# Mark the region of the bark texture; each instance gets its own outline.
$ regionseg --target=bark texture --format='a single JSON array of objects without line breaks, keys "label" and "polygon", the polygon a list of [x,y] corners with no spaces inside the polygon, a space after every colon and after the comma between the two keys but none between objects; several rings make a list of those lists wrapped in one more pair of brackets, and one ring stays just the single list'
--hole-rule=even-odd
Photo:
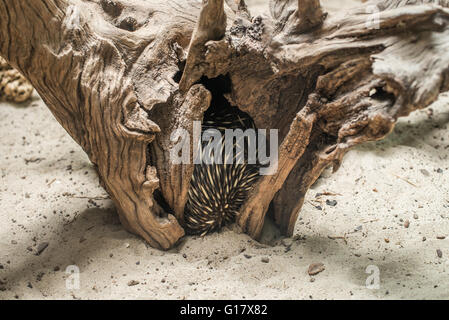
[{"label": "bark texture", "polygon": [[274,175],[260,177],[236,219],[240,227],[254,238],[259,238],[269,207],[284,234],[291,236],[307,190],[327,166],[332,165],[337,170],[345,153],[354,146],[364,142],[381,139],[391,132],[397,119],[432,103],[440,93],[449,89],[449,12],[447,0],[387,0],[371,2],[342,14],[328,15],[321,8],[318,0],[271,0],[270,16],[252,17],[242,0],[89,0],[0,0],[0,54],[28,78],[61,124],[83,148],[97,168],[101,181],[114,200],[124,227],[144,238],[154,247],[169,249],[184,235],[183,214],[194,165],[174,165],[169,159],[174,143],[169,137],[177,129],[193,130],[193,121],[201,120],[212,99],[212,93],[204,87],[203,79],[225,77],[230,81],[230,91],[225,93],[227,100],[253,118],[258,128],[279,129],[279,169]]}]

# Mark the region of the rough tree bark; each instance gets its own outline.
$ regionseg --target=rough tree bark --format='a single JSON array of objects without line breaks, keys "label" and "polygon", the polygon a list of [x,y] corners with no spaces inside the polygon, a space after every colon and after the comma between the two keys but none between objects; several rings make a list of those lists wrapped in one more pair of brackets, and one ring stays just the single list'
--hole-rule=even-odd
[{"label": "rough tree bark", "polygon": [[145,238],[153,247],[169,249],[184,235],[183,213],[194,165],[175,165],[170,162],[171,133],[179,127],[193,132],[193,120],[201,120],[211,101],[212,95],[203,84],[203,79],[224,76],[231,81],[231,89],[225,95],[229,102],[249,114],[259,128],[279,129],[279,169],[275,175],[261,177],[255,185],[236,220],[242,229],[255,238],[259,237],[269,206],[284,235],[291,235],[307,190],[328,165],[338,168],[345,153],[355,145],[385,137],[392,130],[397,119],[436,100],[440,92],[449,90],[449,12],[447,0],[386,0],[369,3],[341,14],[327,15],[321,8],[318,0],[272,0],[270,6],[271,16],[252,17],[242,0],[129,0],[0,0],[0,54],[29,79],[55,116],[77,143],[81,145],[97,168],[102,183],[116,204],[123,226]]}]

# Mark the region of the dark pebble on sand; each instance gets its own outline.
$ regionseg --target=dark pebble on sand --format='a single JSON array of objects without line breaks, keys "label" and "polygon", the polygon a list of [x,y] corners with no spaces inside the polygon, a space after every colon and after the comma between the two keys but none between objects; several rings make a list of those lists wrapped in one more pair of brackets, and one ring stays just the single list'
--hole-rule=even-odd
[{"label": "dark pebble on sand", "polygon": [[337,205],[337,201],[335,200],[326,200],[326,204],[329,206],[333,206],[333,207]]},{"label": "dark pebble on sand", "polygon": [[36,279],[37,281],[41,281],[43,277],[45,274],[44,272],[40,272],[37,276]]},{"label": "dark pebble on sand", "polygon": [[49,245],[49,243],[47,242],[43,242],[38,245],[36,255],[38,255],[38,256],[43,253],[43,252]]},{"label": "dark pebble on sand", "polygon": [[136,286],[136,285],[140,284],[140,282],[135,280],[130,280],[132,281],[129,281],[127,285],[130,286]]}]

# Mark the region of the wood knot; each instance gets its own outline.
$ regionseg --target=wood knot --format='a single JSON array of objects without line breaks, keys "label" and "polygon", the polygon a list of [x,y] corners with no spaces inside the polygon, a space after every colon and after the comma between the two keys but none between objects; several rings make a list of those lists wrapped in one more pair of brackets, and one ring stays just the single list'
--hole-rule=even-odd
[{"label": "wood knot", "polygon": [[101,0],[101,5],[105,13],[106,13],[112,17],[115,17],[113,18],[120,16],[123,10],[123,6],[119,3],[113,0]]}]

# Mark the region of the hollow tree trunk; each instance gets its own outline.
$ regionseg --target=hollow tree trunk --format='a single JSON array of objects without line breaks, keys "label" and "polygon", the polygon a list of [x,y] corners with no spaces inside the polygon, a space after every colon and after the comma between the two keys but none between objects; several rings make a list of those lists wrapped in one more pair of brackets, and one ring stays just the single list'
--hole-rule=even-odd
[{"label": "hollow tree trunk", "polygon": [[[231,81],[231,90],[225,96],[231,104],[248,113],[259,128],[279,129],[279,169],[274,175],[260,177],[236,219],[242,230],[255,238],[259,237],[269,205],[274,209],[275,220],[284,234],[291,235],[307,190],[327,166],[332,165],[337,169],[345,153],[352,147],[363,142],[381,139],[391,132],[398,117],[427,106],[437,99],[439,93],[449,89],[449,17],[448,0],[386,0],[369,3],[341,14],[327,15],[321,8],[318,0],[272,0],[270,4],[271,17],[251,17],[242,0],[159,0],[0,0],[0,54],[29,79],[57,119],[96,165],[102,183],[116,204],[123,226],[145,238],[153,247],[169,249],[184,235],[183,214],[194,165],[175,165],[170,160],[170,150],[174,147],[169,135],[177,129],[193,130],[193,121],[201,120],[213,97],[202,83],[202,79],[224,76]],[[168,214],[154,197],[156,189],[171,210]]]}]

